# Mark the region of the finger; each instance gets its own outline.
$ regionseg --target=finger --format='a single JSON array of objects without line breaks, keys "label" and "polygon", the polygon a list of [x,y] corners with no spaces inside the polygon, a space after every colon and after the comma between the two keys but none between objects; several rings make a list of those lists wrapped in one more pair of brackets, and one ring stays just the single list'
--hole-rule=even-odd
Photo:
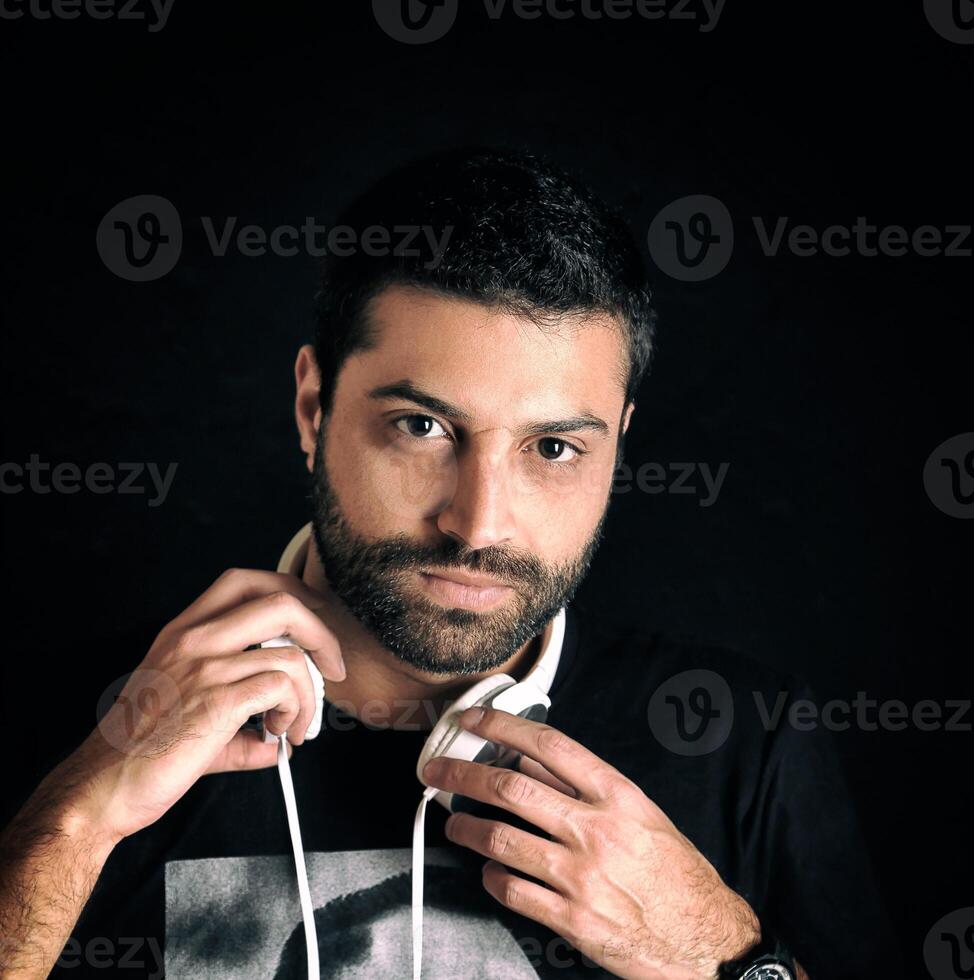
[{"label": "finger", "polygon": [[316,706],[314,684],[311,677],[304,652],[297,647],[284,647],[264,648],[211,658],[207,665],[210,683],[230,684],[250,676],[273,670],[283,670],[293,681],[300,705],[298,714],[290,726],[284,726],[283,716],[274,708],[265,715],[265,727],[274,734],[280,734],[287,729],[289,742],[296,745],[303,743],[307,730],[313,719]]},{"label": "finger", "polygon": [[[276,764],[278,753],[278,743],[265,743],[258,733],[250,730],[242,730],[226,745],[221,753],[208,767],[207,773],[252,770],[267,768]],[[293,753],[293,746],[287,742],[286,747],[289,759]]]},{"label": "finger", "polygon": [[523,754],[519,756],[518,765],[519,770],[530,777],[546,784],[572,798],[577,798],[577,793],[573,788],[556,777],[538,762]]},{"label": "finger", "polygon": [[276,727],[282,731],[290,727],[300,711],[300,702],[291,677],[283,670],[272,670],[244,678],[236,682],[210,689],[203,702],[210,730],[225,734],[227,745],[251,716],[275,710],[279,720]]},{"label": "finger", "polygon": [[490,860],[483,867],[483,884],[488,893],[504,906],[551,929],[563,936],[570,921],[567,899],[558,892],[522,878],[508,870],[496,861]]},{"label": "finger", "polygon": [[297,597],[287,591],[277,591],[251,600],[192,628],[183,634],[184,645],[190,650],[196,647],[211,651],[235,652],[272,638],[285,635],[310,654],[326,679],[340,681],[345,678],[345,669],[338,641],[322,620]]},{"label": "finger", "polygon": [[561,841],[572,840],[579,836],[576,829],[581,821],[583,804],[520,772],[446,757],[436,757],[424,767],[423,778],[428,785],[504,809],[521,817]]},{"label": "finger", "polygon": [[222,573],[208,589],[168,624],[168,628],[183,630],[215,617],[247,601],[279,591],[290,592],[312,609],[318,608],[325,598],[294,575],[255,569],[231,568]]},{"label": "finger", "polygon": [[568,889],[568,880],[564,871],[569,859],[567,849],[560,843],[549,841],[500,821],[484,819],[465,813],[456,813],[449,818],[445,828],[448,839],[477,853],[546,882],[559,889]]},{"label": "finger", "polygon": [[458,721],[462,727],[489,741],[505,745],[538,762],[557,778],[577,790],[577,798],[590,802],[600,801],[611,795],[613,784],[621,778],[618,772],[589,750],[553,727],[535,722],[500,710],[472,708],[462,713]]}]

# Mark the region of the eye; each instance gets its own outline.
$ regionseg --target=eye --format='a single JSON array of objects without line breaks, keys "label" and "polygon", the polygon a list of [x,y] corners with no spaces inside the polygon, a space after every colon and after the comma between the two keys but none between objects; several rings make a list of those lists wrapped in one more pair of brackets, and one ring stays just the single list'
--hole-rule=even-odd
[{"label": "eye", "polygon": [[394,424],[399,431],[414,437],[424,439],[447,435],[446,431],[441,424],[430,416],[419,414],[410,414],[396,419]]},{"label": "eye", "polygon": [[553,437],[546,437],[539,440],[537,444],[539,453],[546,462],[568,463],[582,454],[582,451],[566,441]]}]

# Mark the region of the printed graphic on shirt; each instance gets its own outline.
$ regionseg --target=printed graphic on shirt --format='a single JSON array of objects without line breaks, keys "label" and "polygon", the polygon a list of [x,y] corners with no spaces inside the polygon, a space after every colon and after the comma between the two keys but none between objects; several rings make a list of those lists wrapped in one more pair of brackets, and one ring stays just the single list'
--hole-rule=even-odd
[{"label": "printed graphic on shirt", "polygon": [[[307,978],[305,942],[293,862],[289,855],[173,861],[166,864],[166,976],[172,980]],[[405,849],[306,854],[309,880],[315,915],[322,977],[350,980],[398,980],[411,975],[411,851]],[[496,917],[497,903],[484,891],[478,869],[461,867],[447,849],[433,848],[426,852],[423,979],[470,977],[503,980],[537,980],[537,974],[516,939]]]}]

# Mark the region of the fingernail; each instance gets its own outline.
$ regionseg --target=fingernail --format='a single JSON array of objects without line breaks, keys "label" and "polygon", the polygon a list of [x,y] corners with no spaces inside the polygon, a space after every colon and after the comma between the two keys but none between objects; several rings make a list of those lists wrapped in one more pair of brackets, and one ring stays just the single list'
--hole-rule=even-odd
[{"label": "fingernail", "polygon": [[462,713],[459,719],[460,724],[464,727],[471,728],[476,727],[482,720],[484,716],[484,708],[476,706],[467,709]]},{"label": "fingernail", "polygon": [[440,768],[440,764],[439,759],[432,759],[424,765],[423,774],[424,780],[428,783],[435,778]]}]

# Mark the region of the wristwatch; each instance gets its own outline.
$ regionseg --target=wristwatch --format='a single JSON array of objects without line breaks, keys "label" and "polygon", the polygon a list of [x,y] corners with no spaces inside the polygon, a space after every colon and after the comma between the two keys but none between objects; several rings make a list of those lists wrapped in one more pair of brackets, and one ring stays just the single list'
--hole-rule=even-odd
[{"label": "wristwatch", "polygon": [[797,980],[797,971],[793,957],[782,942],[762,927],[762,940],[740,959],[723,964],[718,973],[718,980]]}]

